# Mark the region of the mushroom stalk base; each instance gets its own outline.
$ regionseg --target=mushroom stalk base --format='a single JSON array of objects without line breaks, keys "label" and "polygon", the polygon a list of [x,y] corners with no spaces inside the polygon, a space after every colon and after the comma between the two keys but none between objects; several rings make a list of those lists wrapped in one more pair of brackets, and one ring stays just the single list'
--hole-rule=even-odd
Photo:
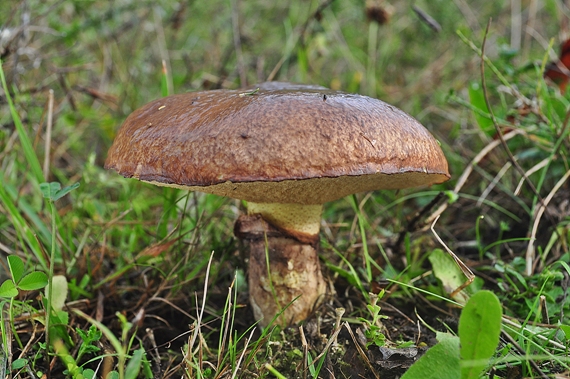
[{"label": "mushroom stalk base", "polygon": [[313,243],[302,242],[289,236],[284,232],[274,227],[262,218],[260,214],[240,216],[236,223],[235,234],[240,238],[248,241],[250,246],[249,273],[249,286],[250,300],[256,320],[260,320],[262,326],[268,326],[275,316],[279,315],[274,323],[283,326],[294,324],[306,319],[323,298],[326,292],[326,286],[321,273],[317,251],[318,239],[316,234]]}]

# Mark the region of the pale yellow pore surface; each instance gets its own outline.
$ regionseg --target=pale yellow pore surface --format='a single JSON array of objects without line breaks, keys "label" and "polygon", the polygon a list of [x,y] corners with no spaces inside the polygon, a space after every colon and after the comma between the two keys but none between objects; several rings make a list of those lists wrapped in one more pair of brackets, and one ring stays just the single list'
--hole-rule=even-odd
[{"label": "pale yellow pore surface", "polygon": [[[444,182],[449,178],[447,174],[437,173],[431,173],[423,170],[419,172],[406,171],[401,173],[387,174],[380,173],[350,176],[328,177],[322,177],[299,180],[267,181],[239,182],[225,182],[208,186],[193,186],[143,180],[152,184],[208,193],[258,203],[269,203],[321,204],[341,198],[354,193],[384,189],[399,189],[423,186]],[[138,178],[136,174],[132,177]]]},{"label": "pale yellow pore surface", "polygon": [[281,229],[291,232],[305,234],[309,236],[314,236],[319,233],[321,217],[323,207],[321,204],[313,205],[290,204],[270,203],[260,203],[248,202],[247,206],[248,214],[259,214],[268,222]]}]

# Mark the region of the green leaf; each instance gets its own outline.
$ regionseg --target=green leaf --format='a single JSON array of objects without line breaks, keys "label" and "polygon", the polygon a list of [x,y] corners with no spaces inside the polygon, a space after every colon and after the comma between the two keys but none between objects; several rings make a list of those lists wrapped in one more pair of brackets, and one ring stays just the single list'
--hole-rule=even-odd
[{"label": "green leaf", "polygon": [[[60,339],[69,346],[73,346],[74,343],[70,336],[68,327],[69,323],[69,314],[64,311],[57,311],[51,313],[50,324],[50,333]],[[44,300],[44,305],[46,303]]]},{"label": "green leaf", "polygon": [[62,189],[57,191],[53,199],[53,201],[59,200],[61,198],[66,195],[73,190],[79,187],[81,185],[78,183],[74,183],[73,185],[67,186]]},{"label": "green leaf", "polygon": [[444,191],[444,193],[448,198],[448,200],[449,204],[453,204],[459,199],[459,195],[453,191],[449,190],[448,191]]},{"label": "green leaf", "polygon": [[460,369],[459,337],[450,337],[442,340],[437,344],[431,348],[415,363],[414,363],[400,379],[456,379],[460,377],[461,367]]},{"label": "green leaf", "polygon": [[[465,276],[458,265],[449,254],[440,249],[434,249],[428,258],[432,266],[434,275],[440,280],[446,293],[449,294],[453,292],[462,285],[466,280]],[[464,289],[454,296],[454,300],[462,304],[466,302],[468,298],[468,295]]]},{"label": "green leaf", "polygon": [[495,133],[495,129],[487,108],[484,95],[483,90],[481,86],[478,82],[471,82],[469,86],[469,98],[473,113],[475,119],[480,128],[486,135],[491,136]]},{"label": "green leaf", "polygon": [[483,290],[478,292],[470,298],[461,313],[459,324],[459,332],[461,344],[461,356],[462,360],[461,369],[461,379],[475,379],[479,378],[482,371],[487,367],[489,358],[493,355],[498,345],[501,327],[502,307],[497,297],[490,291]]},{"label": "green leaf", "polygon": [[566,340],[570,340],[570,326],[566,325],[560,325],[560,329],[564,332]]},{"label": "green leaf", "polygon": [[28,362],[28,360],[23,358],[19,358],[21,359],[17,359],[12,362],[12,370],[17,370],[23,368]]},{"label": "green leaf", "polygon": [[152,379],[155,377],[150,363],[147,358],[146,355],[143,355],[142,363],[143,373],[144,378],[148,379]]},{"label": "green leaf", "polygon": [[56,201],[66,195],[73,190],[79,187],[80,183],[75,183],[69,186],[61,188],[61,183],[57,182],[53,182],[49,183],[45,182],[40,184],[40,189],[44,198],[48,199],[52,201]]},{"label": "green leaf", "polygon": [[125,379],[136,379],[139,373],[144,352],[145,351],[141,348],[134,352],[132,357],[129,361],[126,367],[125,372]]},{"label": "green leaf", "polygon": [[102,333],[95,325],[91,325],[88,331],[85,331],[80,328],[76,328],[76,332],[80,337],[83,343],[79,344],[79,349],[77,355],[78,362],[84,354],[97,352],[101,350],[101,348],[95,344],[102,337]]},{"label": "green leaf", "polygon": [[[51,300],[51,306],[54,310],[58,311],[62,309],[65,303],[67,297],[68,291],[68,284],[65,276],[61,275],[55,275],[52,280],[52,286],[53,294]],[[46,287],[46,298],[49,297],[49,287]]]},{"label": "green leaf", "polygon": [[55,314],[56,314],[58,319],[58,323],[62,325],[69,325],[69,316],[68,312],[61,310],[57,310]]},{"label": "green leaf", "polygon": [[44,183],[40,183],[39,187],[42,194],[44,198],[48,199],[53,201],[56,194],[61,188],[61,184],[58,182],[50,182],[52,183],[42,182]]},{"label": "green leaf", "polygon": [[72,355],[69,352],[65,344],[62,340],[58,339],[54,339],[52,343],[57,355],[61,360],[65,366],[69,374],[69,376],[75,379],[84,379],[82,373],[82,369],[78,366],[76,361]]},{"label": "green leaf", "polygon": [[48,283],[48,279],[46,273],[36,271],[26,275],[21,280],[18,284],[18,288],[22,289],[27,291],[40,289],[45,287]]},{"label": "green leaf", "polygon": [[14,283],[11,279],[9,279],[5,281],[0,286],[0,297],[11,298],[17,296],[19,292],[18,291]]},{"label": "green leaf", "polygon": [[21,258],[15,255],[11,255],[7,257],[7,260],[12,278],[16,283],[20,281],[24,272],[24,264]]}]

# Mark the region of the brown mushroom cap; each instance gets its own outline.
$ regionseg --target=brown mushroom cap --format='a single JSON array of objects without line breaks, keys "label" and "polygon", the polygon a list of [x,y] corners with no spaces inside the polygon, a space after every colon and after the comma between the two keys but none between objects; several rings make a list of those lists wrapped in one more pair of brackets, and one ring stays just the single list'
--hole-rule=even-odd
[{"label": "brown mushroom cap", "polygon": [[261,203],[321,204],[353,193],[381,189],[397,189],[444,182],[449,178],[447,162],[437,141],[420,123],[402,111],[377,99],[325,89],[321,87],[281,83],[264,83],[257,86],[259,91],[229,90],[202,91],[171,96],[148,103],[131,114],[122,125],[109,152],[105,167],[113,169],[125,177],[132,177],[159,185],[183,188]]}]

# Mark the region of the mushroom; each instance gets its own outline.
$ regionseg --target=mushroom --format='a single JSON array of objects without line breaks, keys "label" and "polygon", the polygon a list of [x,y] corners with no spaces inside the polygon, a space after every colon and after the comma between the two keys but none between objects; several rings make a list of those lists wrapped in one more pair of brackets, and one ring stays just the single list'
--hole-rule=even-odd
[{"label": "mushroom", "polygon": [[399,189],[440,183],[449,179],[447,162],[437,141],[419,122],[399,109],[374,98],[331,90],[317,86],[270,82],[254,86],[255,90],[216,90],[180,94],[152,101],[132,113],[121,127],[109,152],[105,167],[116,170],[119,174],[158,185],[208,193],[247,201],[247,214],[239,217],[235,226],[235,235],[249,242],[250,252],[248,280],[250,300],[255,318],[265,327],[273,320],[284,326],[305,320],[327,292],[317,253],[323,204],[354,193],[383,189]]}]

